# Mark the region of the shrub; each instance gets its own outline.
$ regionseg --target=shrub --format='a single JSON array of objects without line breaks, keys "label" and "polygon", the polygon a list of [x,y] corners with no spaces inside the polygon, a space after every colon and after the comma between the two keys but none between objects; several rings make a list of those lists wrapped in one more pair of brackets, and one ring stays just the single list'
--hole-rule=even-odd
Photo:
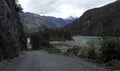
[{"label": "shrub", "polygon": [[2,35],[0,35],[0,60],[11,58],[13,58],[19,55],[20,45],[20,43],[19,43],[13,39],[12,38],[8,38]]},{"label": "shrub", "polygon": [[45,47],[50,47],[49,40],[47,40],[44,36],[44,35],[39,34],[41,33],[33,33],[31,36],[31,42],[33,51],[34,50],[43,49]]},{"label": "shrub", "polygon": [[31,35],[31,39],[32,49],[37,50],[37,49],[41,49],[41,42],[42,38],[40,34],[36,33]]},{"label": "shrub", "polygon": [[72,48],[67,50],[68,53],[72,53],[78,56],[79,50],[80,52],[80,47],[79,46],[75,46]]},{"label": "shrub", "polygon": [[56,48],[52,47],[45,49],[50,53],[60,53],[60,50]]},{"label": "shrub", "polygon": [[97,53],[95,48],[93,47],[92,47],[88,49],[88,58],[93,59],[97,59]]},{"label": "shrub", "polygon": [[107,38],[109,39],[104,39],[102,48],[101,49],[101,59],[105,62],[111,61],[114,60],[120,59],[120,44],[119,40],[115,38],[116,39]]},{"label": "shrub", "polygon": [[120,70],[120,61],[116,60],[112,60],[114,61],[110,61],[105,64],[105,65],[111,69],[112,71],[116,70]]}]

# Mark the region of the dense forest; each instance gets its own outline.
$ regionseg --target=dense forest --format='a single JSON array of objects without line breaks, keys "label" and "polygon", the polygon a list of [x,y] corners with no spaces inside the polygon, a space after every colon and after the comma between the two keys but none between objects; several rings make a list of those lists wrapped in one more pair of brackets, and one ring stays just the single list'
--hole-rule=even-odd
[{"label": "dense forest", "polygon": [[43,28],[40,28],[39,32],[31,33],[27,35],[31,37],[31,42],[33,49],[43,49],[45,47],[53,47],[48,43],[51,41],[61,41],[72,40],[72,36],[71,36],[70,32],[67,31],[63,29],[53,29],[45,27],[41,27]]}]

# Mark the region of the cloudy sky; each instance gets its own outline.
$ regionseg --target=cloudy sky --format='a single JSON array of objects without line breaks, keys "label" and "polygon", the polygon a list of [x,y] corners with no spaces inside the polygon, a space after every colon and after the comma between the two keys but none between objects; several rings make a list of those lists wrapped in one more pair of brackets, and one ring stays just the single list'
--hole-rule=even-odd
[{"label": "cloudy sky", "polygon": [[23,8],[25,12],[29,12],[36,13],[41,15],[52,16],[56,17],[65,18],[72,16],[75,17],[79,17],[87,10],[92,8],[99,7],[112,2],[117,1],[115,0],[19,0],[19,1]]}]

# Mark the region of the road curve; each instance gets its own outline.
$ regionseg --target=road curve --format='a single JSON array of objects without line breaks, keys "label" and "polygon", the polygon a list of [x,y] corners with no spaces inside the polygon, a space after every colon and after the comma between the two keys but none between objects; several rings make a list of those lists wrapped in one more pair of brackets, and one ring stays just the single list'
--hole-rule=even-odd
[{"label": "road curve", "polygon": [[108,71],[100,67],[94,65],[90,63],[86,62],[76,59],[75,59],[65,56],[57,54],[50,54],[44,51],[28,51],[30,52],[25,52],[25,53],[22,57],[22,58],[19,62],[12,64],[11,64],[5,68],[6,69],[0,70],[1,71]]}]

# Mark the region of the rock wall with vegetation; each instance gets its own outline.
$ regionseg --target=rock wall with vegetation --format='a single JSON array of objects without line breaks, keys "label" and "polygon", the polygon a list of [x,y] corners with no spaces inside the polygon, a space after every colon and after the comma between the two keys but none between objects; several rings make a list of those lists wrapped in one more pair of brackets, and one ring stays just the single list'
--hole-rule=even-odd
[{"label": "rock wall with vegetation", "polygon": [[8,58],[12,58],[18,55],[18,51],[19,51],[22,45],[21,41],[24,41],[22,40],[23,34],[23,27],[20,21],[19,14],[20,13],[22,9],[18,3],[18,1],[16,0],[0,0],[0,60],[6,59]]}]

